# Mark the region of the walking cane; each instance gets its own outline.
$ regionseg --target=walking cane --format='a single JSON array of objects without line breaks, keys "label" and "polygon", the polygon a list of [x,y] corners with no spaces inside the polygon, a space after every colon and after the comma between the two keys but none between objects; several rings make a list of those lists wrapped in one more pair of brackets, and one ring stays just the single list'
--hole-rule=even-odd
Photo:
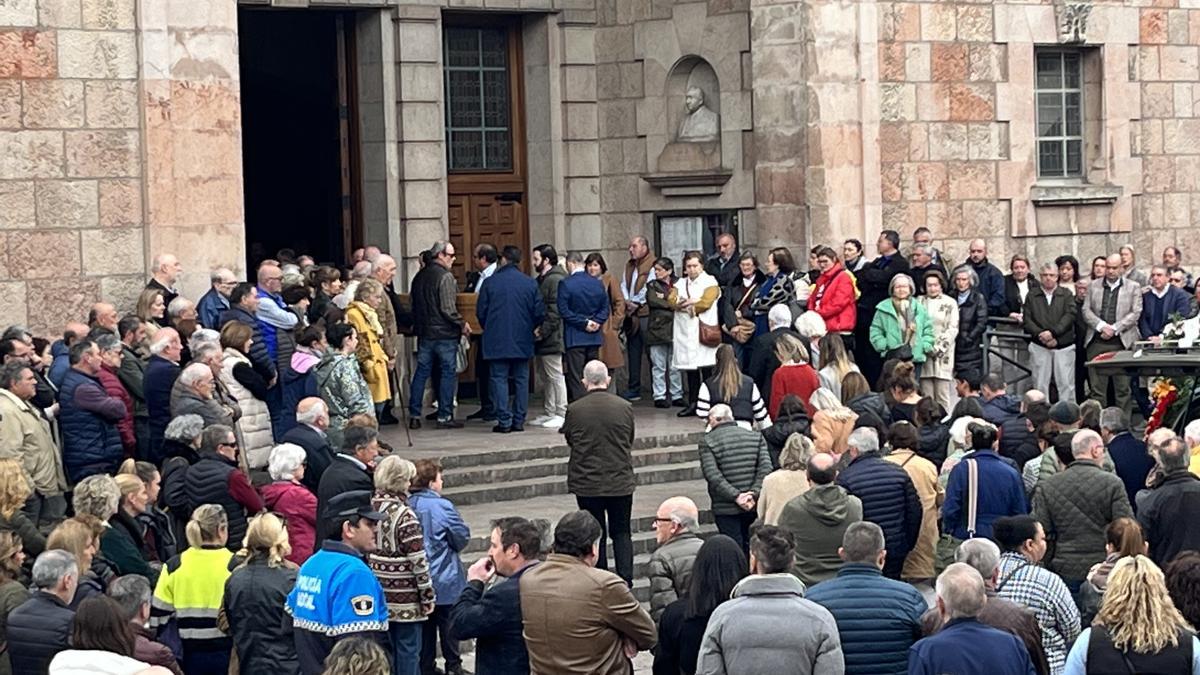
[{"label": "walking cane", "polygon": [[413,448],[413,443],[409,426],[409,414],[407,406],[405,405],[399,376],[395,366],[388,368],[389,377],[393,385],[393,390],[396,394],[396,398],[402,411],[401,422],[406,434],[407,444],[409,448]]}]

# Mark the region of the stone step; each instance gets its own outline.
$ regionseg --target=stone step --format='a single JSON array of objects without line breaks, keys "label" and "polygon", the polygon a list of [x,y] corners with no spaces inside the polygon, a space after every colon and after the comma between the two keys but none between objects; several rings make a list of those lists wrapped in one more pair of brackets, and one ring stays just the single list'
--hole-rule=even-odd
[{"label": "stone step", "polygon": [[[491,484],[555,476],[567,476],[569,454],[563,453],[551,457],[505,462],[444,470],[444,481],[447,490],[460,487]],[[698,459],[698,452],[695,445],[685,446],[655,447],[633,450],[631,459],[635,468],[656,465],[664,465],[684,463]]]},{"label": "stone step", "polygon": [[[456,452],[444,452],[439,455],[439,460],[444,470],[448,475],[457,469],[503,464],[518,464],[533,461],[555,458],[565,458],[569,456],[569,447],[561,435],[539,431],[536,435],[526,431],[531,438],[537,438],[536,442],[532,441],[529,447],[495,449],[487,446]],[[676,432],[640,436],[634,440],[633,450],[679,446],[690,446],[694,451],[702,432]],[[513,436],[518,436],[522,434],[510,434],[505,440]]]},{"label": "stone step", "polygon": [[[446,488],[442,493],[457,506],[512,501],[544,496],[568,494],[565,476],[553,475],[488,484],[466,485]],[[635,468],[638,487],[670,482],[688,481],[701,478],[700,461],[696,459],[692,461],[642,466]]]}]

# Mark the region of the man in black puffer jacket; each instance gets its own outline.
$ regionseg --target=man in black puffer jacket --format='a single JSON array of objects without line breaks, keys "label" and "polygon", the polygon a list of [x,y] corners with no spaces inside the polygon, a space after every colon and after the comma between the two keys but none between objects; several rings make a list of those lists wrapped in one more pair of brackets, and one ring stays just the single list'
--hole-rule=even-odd
[{"label": "man in black puffer jacket", "polygon": [[837,483],[862,501],[863,520],[878,524],[885,534],[887,557],[882,573],[889,578],[899,579],[904,560],[917,542],[922,520],[921,504],[915,488],[907,473],[898,465],[884,460],[879,453],[880,446],[877,431],[871,428],[857,428],[850,434],[848,445],[849,465],[837,476]]},{"label": "man in black puffer jacket", "polygon": [[1020,471],[1028,461],[1040,455],[1042,451],[1037,442],[1037,431],[1049,418],[1050,405],[1044,393],[1032,388],[1023,395],[1018,416],[1008,420],[999,426],[998,455],[1012,460]]},{"label": "man in black puffer jacket", "polygon": [[79,574],[74,554],[60,550],[48,550],[39,555],[32,568],[32,582],[37,589],[30,598],[11,612],[7,620],[7,645],[13,673],[46,673],[53,656],[69,648],[74,612],[67,606],[75,593]]}]

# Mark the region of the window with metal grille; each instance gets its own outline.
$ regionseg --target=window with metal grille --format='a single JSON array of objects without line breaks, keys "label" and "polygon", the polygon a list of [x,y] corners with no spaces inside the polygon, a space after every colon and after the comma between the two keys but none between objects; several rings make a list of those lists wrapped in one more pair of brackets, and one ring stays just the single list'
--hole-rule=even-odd
[{"label": "window with metal grille", "polygon": [[512,150],[510,108],[508,31],[504,29],[465,27],[447,27],[444,32],[445,124],[446,128],[448,165],[450,171],[487,171],[508,170],[512,169]]},{"label": "window with metal grille", "polygon": [[1077,51],[1043,49],[1036,52],[1037,139],[1039,176],[1045,178],[1074,178],[1083,176],[1084,119],[1083,100],[1083,74],[1082,54]]}]

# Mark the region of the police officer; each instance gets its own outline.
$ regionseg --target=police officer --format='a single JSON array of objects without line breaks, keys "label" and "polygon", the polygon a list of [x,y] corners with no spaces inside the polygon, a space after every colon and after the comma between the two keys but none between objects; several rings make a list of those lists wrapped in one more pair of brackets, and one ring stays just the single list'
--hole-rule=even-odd
[{"label": "police officer", "polygon": [[286,610],[293,618],[295,645],[301,670],[306,675],[321,675],[325,660],[336,642],[347,637],[358,636],[382,642],[387,638],[388,613],[382,588],[362,557],[374,549],[377,523],[385,517],[371,508],[370,491],[360,490],[343,493],[331,499],[328,506],[329,530],[334,538],[325,540],[320,550],[306,561],[299,571],[295,585],[287,599]]}]

